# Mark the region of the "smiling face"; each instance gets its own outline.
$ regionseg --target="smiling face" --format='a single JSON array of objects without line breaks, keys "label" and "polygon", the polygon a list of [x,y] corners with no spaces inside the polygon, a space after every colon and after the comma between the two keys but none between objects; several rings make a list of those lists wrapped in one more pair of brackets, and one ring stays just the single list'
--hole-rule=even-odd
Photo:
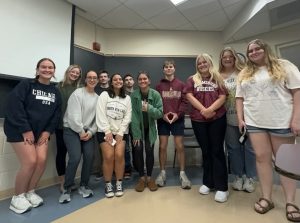
[{"label": "smiling face", "polygon": [[235,58],[231,51],[224,51],[224,52],[221,59],[222,61],[222,65],[226,68],[234,68],[235,64]]},{"label": "smiling face", "polygon": [[46,59],[39,63],[36,69],[36,75],[39,77],[37,78],[43,82],[47,82],[50,81],[51,78],[54,77],[55,70],[55,66],[52,61]]},{"label": "smiling face", "polygon": [[94,89],[98,82],[98,78],[97,73],[93,71],[89,71],[86,76],[85,83],[86,83],[86,87],[90,89]]},{"label": "smiling face", "polygon": [[147,75],[148,74],[142,73],[140,73],[138,77],[138,85],[142,91],[142,89],[146,89],[148,88],[150,84],[150,80]]},{"label": "smiling face", "polygon": [[202,57],[202,56],[198,58],[197,63],[197,68],[199,72],[202,76],[210,76],[209,70],[210,66],[210,64],[206,61],[204,57]]},{"label": "smiling face", "polygon": [[256,43],[250,43],[247,50],[247,54],[250,61],[259,66],[261,66],[265,65],[265,51],[261,46]]},{"label": "smiling face", "polygon": [[76,81],[80,76],[81,71],[80,70],[80,69],[76,67],[76,68],[71,69],[68,73],[68,79],[72,82]]},{"label": "smiling face", "polygon": [[120,74],[115,74],[112,76],[111,83],[112,86],[114,88],[112,89],[119,90],[123,87],[123,80]]}]

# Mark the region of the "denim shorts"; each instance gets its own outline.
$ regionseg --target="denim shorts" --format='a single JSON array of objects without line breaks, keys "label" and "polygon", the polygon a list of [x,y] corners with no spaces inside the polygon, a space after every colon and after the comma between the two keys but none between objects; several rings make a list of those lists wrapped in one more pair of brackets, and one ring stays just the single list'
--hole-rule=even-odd
[{"label": "denim shorts", "polygon": [[[105,133],[103,132],[97,132],[96,135],[98,143],[99,144],[100,144],[104,142],[105,142],[104,136],[105,138]],[[128,134],[124,134],[123,137],[123,141],[129,140],[128,139]],[[113,135],[113,138],[115,138],[115,135]]]},{"label": "denim shorts", "polygon": [[281,129],[277,129],[263,128],[253,126],[249,125],[247,125],[246,128],[248,133],[256,133],[265,132],[271,134],[269,135],[284,137],[291,137],[295,135],[292,133],[290,128]]},{"label": "denim shorts", "polygon": [[170,136],[170,131],[173,136],[183,136],[184,134],[184,117],[177,120],[173,123],[171,124],[167,122],[162,119],[159,119],[157,122],[158,135]]}]

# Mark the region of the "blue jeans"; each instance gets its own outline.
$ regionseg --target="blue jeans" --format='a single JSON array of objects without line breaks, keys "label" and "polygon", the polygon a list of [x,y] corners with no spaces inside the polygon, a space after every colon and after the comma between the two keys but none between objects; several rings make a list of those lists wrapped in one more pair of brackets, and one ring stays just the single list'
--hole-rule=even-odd
[{"label": "blue jeans", "polygon": [[241,134],[238,127],[236,126],[227,125],[227,127],[225,137],[225,145],[227,149],[229,158],[230,169],[232,174],[241,177],[244,175],[249,178],[254,178],[256,175],[256,163],[255,154],[249,139],[247,139],[244,145],[240,144],[239,142],[239,138]]},{"label": "blue jeans", "polygon": [[83,160],[81,172],[81,177],[80,186],[88,186],[88,184],[93,164],[94,148],[94,144],[95,142],[93,137],[87,141],[81,141],[78,133],[75,132],[69,128],[64,128],[64,139],[67,149],[69,157],[68,163],[66,169],[64,188],[67,189],[71,187],[74,183],[74,179],[76,174],[77,169],[81,159],[81,155],[83,155]]}]

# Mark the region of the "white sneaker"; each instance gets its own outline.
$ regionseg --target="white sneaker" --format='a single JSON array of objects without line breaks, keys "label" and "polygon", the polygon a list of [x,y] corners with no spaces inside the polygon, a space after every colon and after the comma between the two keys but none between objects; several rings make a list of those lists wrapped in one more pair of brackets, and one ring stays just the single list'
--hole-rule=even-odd
[{"label": "white sneaker", "polygon": [[93,192],[88,186],[81,186],[78,188],[78,192],[81,196],[82,195],[83,198],[87,198],[92,197],[94,193]]},{"label": "white sneaker", "polygon": [[184,171],[183,170],[180,174],[180,178],[179,176],[181,183],[182,190],[183,189],[191,189],[191,182],[186,175]]},{"label": "white sneaker", "polygon": [[235,190],[241,191],[242,189],[243,191],[243,178],[241,177],[235,176],[235,178],[232,184],[232,188]]},{"label": "white sneaker", "polygon": [[37,207],[43,204],[43,200],[40,196],[36,194],[34,190],[33,190],[29,191],[29,192],[25,194],[26,199],[31,203],[32,207]]},{"label": "white sneaker", "polygon": [[256,184],[254,179],[252,178],[246,178],[244,183],[243,186],[243,190],[247,192],[251,193],[255,191]]},{"label": "white sneaker", "polygon": [[115,196],[113,186],[111,183],[112,182],[108,182],[107,184],[106,182],[105,189],[105,195],[107,198],[111,198]]},{"label": "white sneaker", "polygon": [[32,207],[31,203],[27,200],[24,193],[16,196],[13,196],[11,201],[9,209],[13,211],[18,214],[21,214],[31,209]]},{"label": "white sneaker", "polygon": [[204,195],[208,195],[210,191],[210,187],[209,189],[206,185],[202,185],[201,187],[200,185],[199,192],[200,194]]},{"label": "white sneaker", "polygon": [[116,190],[115,195],[116,197],[120,197],[123,196],[124,192],[123,190],[122,181],[117,181],[116,184]]},{"label": "white sneaker", "polygon": [[159,175],[157,177],[155,181],[156,184],[161,187],[165,186],[166,180],[166,173],[162,171],[161,171]]},{"label": "white sneaker", "polygon": [[229,194],[229,192],[227,191],[217,191],[215,195],[215,201],[222,203],[227,201]]},{"label": "white sneaker", "polygon": [[62,203],[67,203],[71,201],[71,192],[70,188],[69,190],[64,189],[62,193],[59,198],[59,203],[64,204]]}]

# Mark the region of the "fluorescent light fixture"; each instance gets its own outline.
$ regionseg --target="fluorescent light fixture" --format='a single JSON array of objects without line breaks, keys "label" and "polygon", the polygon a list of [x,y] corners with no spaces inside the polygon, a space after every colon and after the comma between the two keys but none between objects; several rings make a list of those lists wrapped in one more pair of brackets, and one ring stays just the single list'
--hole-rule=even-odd
[{"label": "fluorescent light fixture", "polygon": [[169,0],[176,6],[188,0]]}]

